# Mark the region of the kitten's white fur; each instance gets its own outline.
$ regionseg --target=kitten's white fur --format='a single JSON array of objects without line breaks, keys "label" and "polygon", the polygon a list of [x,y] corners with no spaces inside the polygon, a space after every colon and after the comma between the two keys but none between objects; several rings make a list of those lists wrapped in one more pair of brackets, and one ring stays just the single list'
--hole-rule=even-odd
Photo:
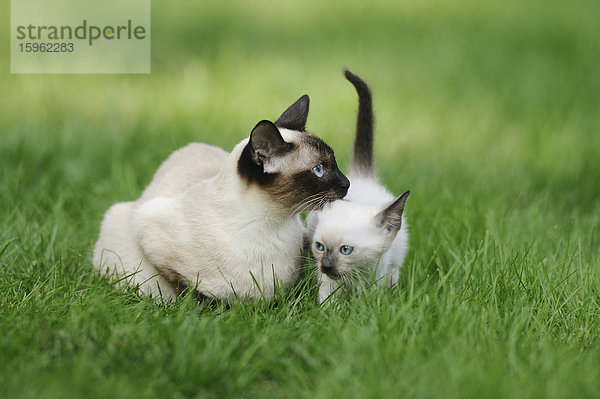
[{"label": "kitten's white fur", "polygon": [[[290,210],[266,198],[266,194],[256,187],[242,182],[237,173],[238,160],[249,139],[244,139],[229,154],[220,148],[204,144],[191,144],[173,153],[161,166],[139,200],[132,202],[117,203],[109,209],[103,220],[99,238],[94,248],[93,263],[99,270],[115,273],[122,278],[121,284],[139,285],[142,292],[171,299],[176,295],[171,285],[159,274],[157,267],[167,267],[198,286],[199,292],[219,298],[232,299],[237,295],[247,297],[272,296],[275,287],[281,284],[286,287],[294,282],[299,270],[303,228],[297,216],[290,217]],[[302,133],[280,128],[281,136],[288,142],[295,142]],[[278,170],[286,166],[274,160],[269,166],[270,170]],[[309,157],[310,153],[300,153],[298,157]]]},{"label": "kitten's white fur", "polygon": [[[350,190],[344,200],[339,200],[325,206],[323,210],[318,212],[311,212],[308,218],[308,229],[313,238],[312,243],[313,252],[318,256],[314,249],[315,242],[319,242],[338,250],[343,245],[348,245],[354,247],[354,251],[349,255],[338,254],[339,268],[342,273],[352,268],[368,265],[377,285],[385,284],[391,286],[397,283],[400,269],[408,250],[408,226],[403,215],[401,228],[396,235],[378,226],[376,221],[377,215],[393,202],[395,198],[387,189],[380,184],[376,177],[365,177],[348,173],[347,176],[351,182]],[[334,279],[317,269],[319,285],[319,301],[323,302],[342,285],[342,279]]]},{"label": "kitten's white fur", "polygon": [[[359,108],[354,149],[348,175],[351,185],[345,199],[336,201],[325,206],[322,211],[311,213],[307,219],[308,234],[311,239],[311,248],[316,266],[319,284],[319,299],[322,303],[344,284],[351,284],[355,281],[351,278],[358,270],[363,277],[373,278],[376,286],[381,285],[393,286],[397,283],[400,269],[408,250],[408,230],[403,211],[409,191],[396,198],[379,182],[373,163],[373,115],[370,87],[360,78],[346,69],[345,76],[355,87],[359,96]],[[343,254],[340,249],[344,246],[354,247],[350,254]],[[320,245],[324,245],[324,250],[319,250]]]}]

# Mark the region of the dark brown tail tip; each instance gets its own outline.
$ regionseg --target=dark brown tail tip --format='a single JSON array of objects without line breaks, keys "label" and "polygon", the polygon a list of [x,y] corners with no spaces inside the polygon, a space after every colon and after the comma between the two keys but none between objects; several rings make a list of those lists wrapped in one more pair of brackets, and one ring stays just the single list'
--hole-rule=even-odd
[{"label": "dark brown tail tip", "polygon": [[357,89],[370,92],[369,85],[368,87],[367,83],[358,76],[353,73],[348,69],[344,69],[344,75],[348,81],[350,81]]}]

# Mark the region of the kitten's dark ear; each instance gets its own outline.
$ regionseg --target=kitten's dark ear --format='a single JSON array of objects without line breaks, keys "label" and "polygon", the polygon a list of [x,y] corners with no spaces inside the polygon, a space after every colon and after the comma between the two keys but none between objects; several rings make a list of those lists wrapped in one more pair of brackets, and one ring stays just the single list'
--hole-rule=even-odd
[{"label": "kitten's dark ear", "polygon": [[375,216],[375,221],[378,227],[382,228],[386,234],[392,233],[395,235],[401,228],[402,217],[406,201],[411,191],[406,191],[396,199],[382,211]]},{"label": "kitten's dark ear", "polygon": [[309,99],[308,95],[303,95],[293,104],[285,110],[275,123],[277,126],[291,130],[304,131],[308,115],[309,107]]},{"label": "kitten's dark ear", "polygon": [[281,155],[293,148],[293,144],[284,141],[277,127],[271,122],[267,120],[263,120],[256,125],[252,131],[250,137],[249,142],[252,153],[252,158],[255,163],[259,165],[264,164],[266,160],[275,155]]}]

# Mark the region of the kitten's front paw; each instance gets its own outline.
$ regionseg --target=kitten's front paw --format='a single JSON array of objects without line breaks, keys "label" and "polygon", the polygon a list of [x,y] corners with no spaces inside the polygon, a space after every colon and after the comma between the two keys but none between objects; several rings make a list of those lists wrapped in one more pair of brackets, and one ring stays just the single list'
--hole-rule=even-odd
[{"label": "kitten's front paw", "polygon": [[340,289],[341,283],[328,277],[328,276],[320,272],[318,272],[320,276],[319,277],[320,282],[319,291],[319,303],[322,305],[326,305],[331,303],[335,301],[336,293]]}]

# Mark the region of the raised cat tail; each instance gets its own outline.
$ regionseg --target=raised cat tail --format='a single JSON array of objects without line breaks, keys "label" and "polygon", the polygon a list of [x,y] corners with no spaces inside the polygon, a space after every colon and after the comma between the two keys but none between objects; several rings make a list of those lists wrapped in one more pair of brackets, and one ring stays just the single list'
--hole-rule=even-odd
[{"label": "raised cat tail", "polygon": [[373,150],[373,142],[374,120],[371,91],[367,83],[347,69],[345,69],[344,74],[347,80],[353,84],[358,94],[359,102],[354,145],[352,157],[349,167],[350,174],[356,174],[364,176],[371,176],[375,174]]}]

